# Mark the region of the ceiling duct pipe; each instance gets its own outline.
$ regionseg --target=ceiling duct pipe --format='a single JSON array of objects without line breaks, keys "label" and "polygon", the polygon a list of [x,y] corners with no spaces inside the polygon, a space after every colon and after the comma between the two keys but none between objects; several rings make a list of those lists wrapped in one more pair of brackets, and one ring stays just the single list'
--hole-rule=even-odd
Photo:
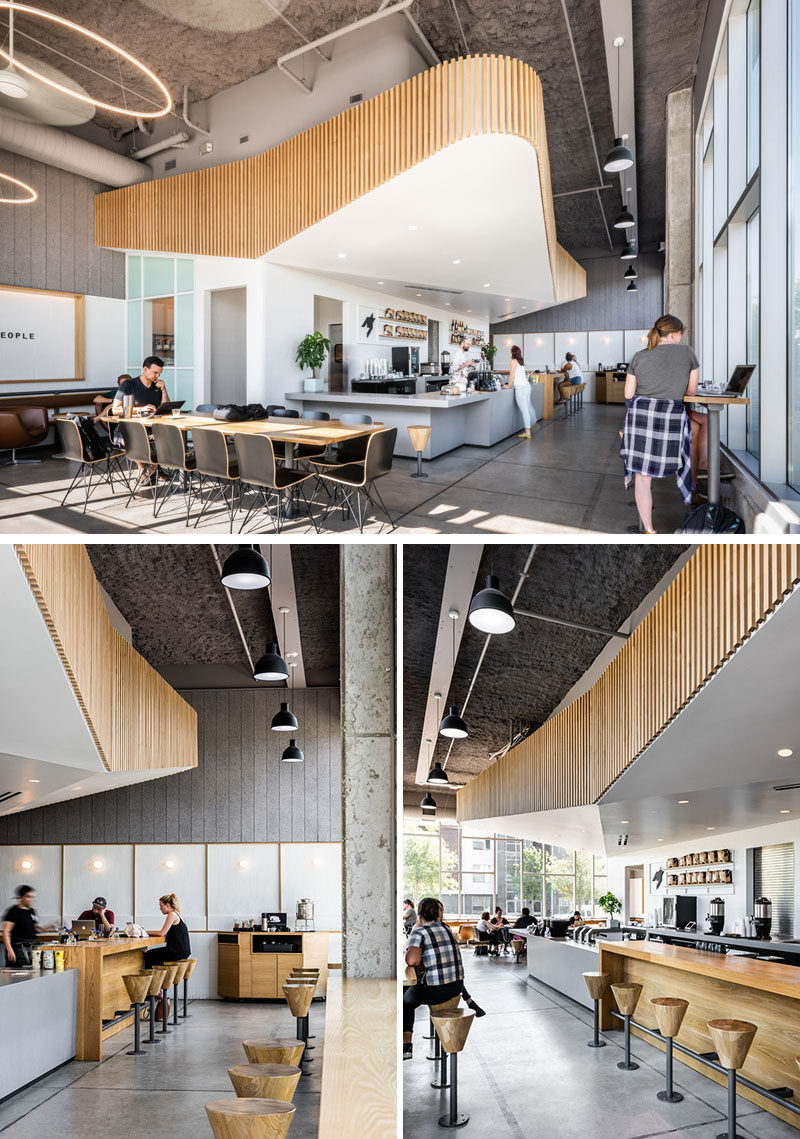
[{"label": "ceiling duct pipe", "polygon": [[121,187],[148,180],[153,176],[150,168],[123,156],[61,130],[14,115],[0,110],[0,147],[13,153],[93,180],[108,186]]},{"label": "ceiling duct pipe", "polygon": [[129,152],[130,156],[138,161],[145,159],[166,150],[176,148],[183,149],[190,139],[190,134],[186,131],[180,131],[164,139],[141,148],[134,148]]}]

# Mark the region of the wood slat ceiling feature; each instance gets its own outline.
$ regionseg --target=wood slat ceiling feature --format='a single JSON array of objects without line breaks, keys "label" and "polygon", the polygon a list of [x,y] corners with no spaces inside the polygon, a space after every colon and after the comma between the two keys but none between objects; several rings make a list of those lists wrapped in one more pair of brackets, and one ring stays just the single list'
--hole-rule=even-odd
[{"label": "wood slat ceiling feature", "polygon": [[508,56],[483,55],[457,59],[436,66],[252,158],[108,192],[95,197],[95,243],[106,247],[256,259],[447,147],[481,134],[502,133],[529,141],[537,156],[550,265],[557,304],[585,295],[585,272],[557,242],[541,84],[533,68]]},{"label": "wood slat ceiling feature", "polygon": [[701,545],[590,690],[563,710],[457,794],[459,819],[481,819],[596,803],[599,799],[800,581],[800,550],[791,544],[727,544]]}]

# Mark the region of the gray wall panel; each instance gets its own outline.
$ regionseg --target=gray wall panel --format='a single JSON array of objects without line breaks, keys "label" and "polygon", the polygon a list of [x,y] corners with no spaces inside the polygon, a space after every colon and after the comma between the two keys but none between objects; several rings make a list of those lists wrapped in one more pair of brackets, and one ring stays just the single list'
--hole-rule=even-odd
[{"label": "gray wall panel", "polygon": [[[499,336],[514,332],[571,332],[645,328],[651,326],[663,310],[663,256],[659,254],[643,254],[634,262],[623,262],[617,257],[589,259],[583,263],[587,276],[587,294],[584,298],[538,312],[515,317],[508,321],[491,325],[491,332]],[[624,273],[629,264],[634,264],[639,274],[637,293],[628,293]]]},{"label": "gray wall panel", "polygon": [[93,240],[94,195],[105,188],[100,183],[0,150],[0,169],[33,186],[39,194],[38,200],[30,205],[7,207],[0,211],[0,285],[41,288],[119,298],[125,297],[124,254],[95,247]]}]

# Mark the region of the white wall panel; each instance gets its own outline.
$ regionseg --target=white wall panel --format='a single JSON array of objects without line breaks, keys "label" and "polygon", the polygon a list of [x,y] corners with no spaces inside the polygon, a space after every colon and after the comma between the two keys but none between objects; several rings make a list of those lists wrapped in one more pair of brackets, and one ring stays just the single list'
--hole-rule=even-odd
[{"label": "white wall panel", "polygon": [[638,330],[626,330],[624,333],[624,359],[629,362],[635,353],[645,349],[647,345],[648,328]]},{"label": "white wall panel", "polygon": [[287,911],[289,926],[293,927],[297,900],[304,897],[312,899],[315,906],[315,929],[340,931],[341,924],[341,844],[318,843],[298,843],[294,844],[283,844],[281,848],[281,909]]},{"label": "white wall panel", "polygon": [[553,369],[556,363],[554,337],[554,333],[515,333],[516,343],[521,337],[526,370],[531,371],[538,371],[547,368]]},{"label": "white wall panel", "polygon": [[189,983],[189,999],[218,999],[217,974],[217,934],[208,932],[190,932],[191,956],[198,961]]},{"label": "white wall panel", "polygon": [[494,339],[494,343],[497,347],[497,351],[494,362],[494,369],[500,371],[508,371],[510,366],[510,348],[515,343],[520,343],[522,338],[515,339],[513,334],[509,334],[505,336],[497,335]]},{"label": "white wall panel", "polygon": [[328,957],[329,965],[336,965],[341,966],[342,960],[342,937],[341,933],[330,933],[328,943]]},{"label": "white wall panel", "polygon": [[624,343],[622,330],[616,331],[601,331],[589,332],[589,368],[593,371],[598,370],[598,364],[602,363],[604,367],[608,366],[613,367],[624,359]]},{"label": "white wall panel", "polygon": [[[280,910],[279,851],[278,844],[211,844],[208,848],[208,930],[231,930],[235,919],[259,918],[263,910]],[[238,864],[241,859],[247,862],[246,868],[240,868]]]},{"label": "white wall panel", "polygon": [[[159,897],[171,891],[177,894],[181,905],[183,918],[190,930],[206,930],[206,846],[202,844],[137,845],[135,849],[135,909],[137,922],[149,929],[159,929],[163,924],[164,918],[157,906]],[[169,860],[175,861],[172,869],[164,865]]]},{"label": "white wall panel", "polygon": [[[40,924],[49,924],[61,920],[61,846],[25,846],[21,845],[0,847],[0,905],[3,911],[15,901],[15,889],[22,884],[34,886],[37,893],[36,910]],[[24,860],[31,860],[31,869],[22,869],[19,864]]]},{"label": "white wall panel", "polygon": [[[97,845],[64,846],[64,883],[63,914],[64,920],[67,925],[82,912],[91,908],[91,903],[96,896],[106,897],[109,908],[114,912],[116,925],[122,925],[133,915],[133,848],[129,845]],[[102,868],[96,869],[91,865],[95,861],[102,862]]]},{"label": "white wall panel", "polygon": [[555,333],[555,363],[558,368],[565,362],[567,351],[576,356],[582,371],[587,371],[588,355],[588,332],[583,332]]}]

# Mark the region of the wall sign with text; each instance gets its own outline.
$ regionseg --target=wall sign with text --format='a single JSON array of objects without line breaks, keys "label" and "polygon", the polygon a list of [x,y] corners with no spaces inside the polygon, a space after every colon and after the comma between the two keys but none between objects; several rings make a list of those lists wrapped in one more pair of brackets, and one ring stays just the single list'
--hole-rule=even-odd
[{"label": "wall sign with text", "polygon": [[38,384],[84,379],[84,298],[80,295],[1,287],[0,292],[0,383],[25,383]]}]

